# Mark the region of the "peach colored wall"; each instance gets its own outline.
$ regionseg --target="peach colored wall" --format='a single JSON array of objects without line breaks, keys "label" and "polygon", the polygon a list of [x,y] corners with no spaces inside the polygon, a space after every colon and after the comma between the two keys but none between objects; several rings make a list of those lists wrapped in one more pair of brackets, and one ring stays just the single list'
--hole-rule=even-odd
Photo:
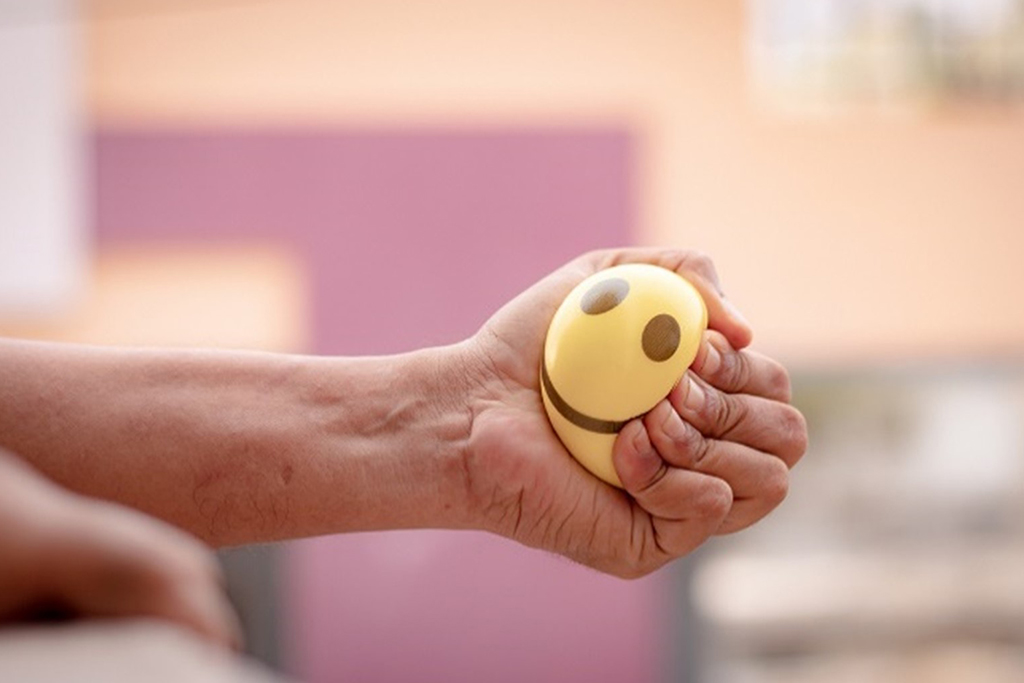
[{"label": "peach colored wall", "polygon": [[427,3],[372,0],[255,3],[148,13],[134,12],[126,0],[98,0],[91,8],[88,90],[92,112],[104,124],[340,124],[473,126],[619,122],[629,125],[643,143],[638,163],[641,233],[648,242],[699,246],[717,257],[731,295],[754,320],[762,346],[798,363],[981,353],[1024,348],[1024,321],[1011,302],[1024,288],[1024,229],[1024,115],[1004,113],[792,122],[777,119],[752,104],[747,90],[742,1],[443,0]]},{"label": "peach colored wall", "polygon": [[1024,349],[1024,319],[1009,303],[1024,287],[1024,112],[975,112],[962,117],[938,114],[795,121],[775,118],[752,102],[747,88],[745,55],[737,47],[743,39],[743,17],[736,2],[705,4],[716,14],[701,21],[705,40],[693,43],[693,60],[719,76],[694,99],[694,112],[682,113],[691,104],[677,99],[678,119],[656,128],[649,143],[660,151],[648,154],[653,182],[665,184],[651,193],[661,219],[649,233],[669,241],[698,244],[722,260],[728,289],[755,322],[762,342],[794,362],[870,361],[874,358],[954,357],[960,354],[1003,353]]},{"label": "peach colored wall", "polygon": [[309,305],[310,294],[304,262],[298,255],[280,247],[250,244],[221,245],[207,244],[188,246],[163,243],[156,245],[104,246],[94,251],[90,275],[73,306],[59,316],[25,319],[0,315],[0,336],[20,337],[72,343],[141,346],[195,346],[215,348],[235,348],[282,352],[308,351]]}]

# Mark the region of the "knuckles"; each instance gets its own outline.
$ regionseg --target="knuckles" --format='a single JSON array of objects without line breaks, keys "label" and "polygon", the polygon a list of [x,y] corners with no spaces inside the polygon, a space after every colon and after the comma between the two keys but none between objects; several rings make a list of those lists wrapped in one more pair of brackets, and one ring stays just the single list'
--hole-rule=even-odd
[{"label": "knuckles", "polygon": [[692,250],[683,253],[682,258],[682,268],[691,272],[698,274],[711,284],[717,287],[718,281],[718,277],[716,268],[712,259],[707,253],[699,250]]},{"label": "knuckles", "polygon": [[696,517],[706,520],[724,520],[732,508],[733,500],[733,492],[727,483],[716,478],[708,477],[708,482],[703,485],[690,502],[690,508]]},{"label": "knuckles", "polygon": [[[672,452],[663,454],[677,466],[691,467],[700,462],[707,452],[708,443],[700,431],[677,413],[675,408],[669,401],[655,411],[649,413],[644,422],[655,443],[668,445]],[[660,414],[662,410],[676,414],[666,414],[663,418]],[[669,426],[670,422],[674,424],[674,428]]]},{"label": "knuckles", "polygon": [[[773,443],[771,451],[781,457],[790,468],[804,455],[808,446],[808,432],[806,420],[798,409],[784,402],[753,403],[741,396],[719,391],[704,383],[703,387],[705,396],[704,404],[696,416],[700,432],[714,438],[727,438],[739,429],[746,433],[754,429],[760,439]],[[691,425],[694,437],[682,442],[692,452],[699,453],[703,439]]]},{"label": "knuckles", "polygon": [[785,463],[780,460],[773,459],[774,464],[762,483],[761,487],[762,497],[771,510],[782,503],[787,497],[789,490],[789,470]]},{"label": "knuckles", "polygon": [[780,400],[788,403],[791,399],[791,381],[789,373],[784,366],[776,362],[774,362],[769,365],[768,385],[774,396]]},{"label": "knuckles", "polygon": [[791,406],[786,405],[780,414],[778,429],[782,437],[781,441],[782,445],[780,455],[785,461],[788,466],[792,467],[806,452],[808,445],[808,433],[806,420],[800,411]]},{"label": "knuckles", "polygon": [[734,350],[726,344],[715,345],[721,356],[721,363],[715,374],[714,378],[726,391],[738,392],[750,384],[752,371],[749,361],[742,353]]},{"label": "knuckles", "polygon": [[718,391],[710,387],[705,387],[705,402],[702,413],[710,424],[713,435],[720,437],[727,436],[740,425],[747,422],[752,418],[750,406],[741,398]]}]

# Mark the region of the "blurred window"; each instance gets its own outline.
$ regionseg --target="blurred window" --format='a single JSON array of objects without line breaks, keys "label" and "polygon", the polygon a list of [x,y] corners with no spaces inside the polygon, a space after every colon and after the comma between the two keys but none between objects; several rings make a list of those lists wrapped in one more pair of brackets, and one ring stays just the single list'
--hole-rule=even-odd
[{"label": "blurred window", "polygon": [[950,105],[977,104],[1019,107],[1024,104],[1024,0],[784,0],[748,0],[750,19],[750,51],[753,79],[759,98],[788,111],[833,111],[878,107],[932,107]]},{"label": "blurred window", "polygon": [[878,683],[1020,683],[1024,675],[1024,367],[1016,363],[969,364],[906,368],[881,367],[794,375],[794,402],[808,418],[811,449],[794,473],[791,494],[782,507],[756,527],[708,546],[695,572],[692,598],[704,633],[702,681],[757,683],[867,682]]}]

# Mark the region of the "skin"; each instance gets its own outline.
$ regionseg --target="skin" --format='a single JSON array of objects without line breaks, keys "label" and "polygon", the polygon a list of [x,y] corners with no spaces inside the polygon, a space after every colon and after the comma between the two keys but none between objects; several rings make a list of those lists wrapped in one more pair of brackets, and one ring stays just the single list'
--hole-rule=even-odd
[{"label": "skin", "polygon": [[[788,489],[788,471],[806,451],[807,433],[803,416],[789,404],[790,386],[787,372],[776,362],[745,348],[753,338],[749,325],[722,294],[717,273],[708,257],[695,252],[636,249],[598,252],[586,255],[557,271],[500,310],[477,335],[475,349],[484,359],[468,450],[471,498],[488,523],[484,527],[530,546],[552,550],[591,567],[625,578],[640,577],[693,550],[713,534],[733,532],[753,524],[781,503]],[[684,275],[700,292],[709,310],[709,331],[686,378],[646,416],[627,425],[616,440],[612,458],[626,491],[618,490],[589,475],[565,451],[547,423],[540,401],[537,372],[546,325],[563,298],[579,281],[603,268],[628,262],[653,263]]]},{"label": "skin", "polygon": [[12,455],[0,451],[0,580],[0,621],[83,616],[108,618],[147,617],[176,623],[215,643],[236,649],[240,646],[241,630],[222,589],[222,575],[210,551],[193,537],[165,523],[118,505],[79,496],[51,483]]},{"label": "skin", "polygon": [[[806,425],[789,403],[789,379],[781,365],[748,349],[752,329],[723,296],[711,260],[695,252],[634,249],[592,252],[564,266],[500,309],[472,338],[452,346],[381,358],[323,358],[254,353],[105,349],[0,341],[0,442],[67,489],[141,510],[216,546],[361,530],[424,527],[485,529],[621,577],[639,577],[694,549],[712,535],[743,529],[764,516],[786,496],[789,470],[806,450]],[[612,488],[589,474],[566,452],[549,426],[540,400],[537,371],[547,326],[560,301],[578,282],[600,269],[625,262],[650,262],[681,273],[699,289],[709,309],[709,330],[688,376],[648,415],[627,425],[616,441],[613,462],[627,490]],[[166,528],[154,522],[153,542],[163,544]]]}]

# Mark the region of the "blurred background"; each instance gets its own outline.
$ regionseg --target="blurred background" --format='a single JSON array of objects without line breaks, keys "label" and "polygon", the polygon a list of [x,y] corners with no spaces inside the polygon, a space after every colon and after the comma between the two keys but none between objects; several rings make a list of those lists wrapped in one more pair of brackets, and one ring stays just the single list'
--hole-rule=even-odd
[{"label": "blurred background", "polygon": [[1024,222],[1024,3],[1020,0],[432,0],[0,0],[0,335],[108,344],[195,345],[325,354],[381,354],[462,339],[516,292],[582,250],[627,243],[695,247],[713,254],[729,294],[756,327],[756,347],[788,364],[811,431],[811,450],[793,476],[791,498],[758,528],[712,542],[685,562],[641,581],[625,583],[480,533],[397,532],[317,539],[221,553],[254,656],[309,683],[343,680],[800,682],[805,681],[1006,682],[1024,679]]}]

